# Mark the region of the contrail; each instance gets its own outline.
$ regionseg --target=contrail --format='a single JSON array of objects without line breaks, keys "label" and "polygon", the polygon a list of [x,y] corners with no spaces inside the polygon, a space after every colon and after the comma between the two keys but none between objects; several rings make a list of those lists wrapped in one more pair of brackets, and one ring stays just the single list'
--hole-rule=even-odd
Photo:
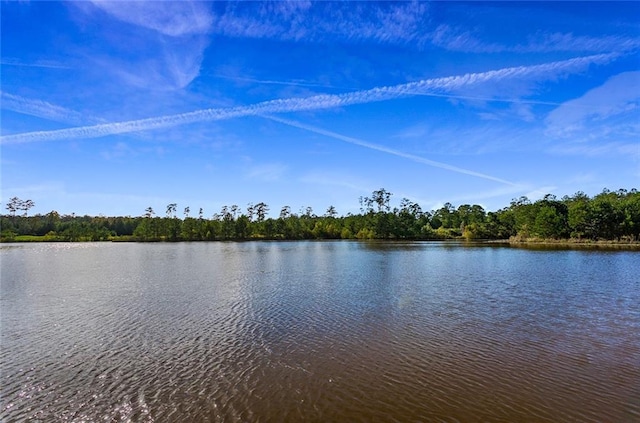
[{"label": "contrail", "polygon": [[232,76],[221,74],[208,74],[218,78],[228,79],[238,81],[252,82],[262,84],[282,85],[289,86],[315,87],[318,88],[329,88],[334,89],[338,88],[347,89],[343,87],[338,87],[326,84],[314,83],[297,80],[288,81],[270,80],[257,79],[248,77],[236,76]]},{"label": "contrail", "polygon": [[262,117],[294,127],[312,132],[366,148],[382,152],[407,159],[430,166],[489,180],[511,186],[518,187],[521,185],[512,182],[489,175],[458,167],[444,163],[427,159],[423,157],[407,153],[383,146],[347,136],[323,129],[308,125],[299,122],[277,117],[264,115]]},{"label": "contrail", "polygon": [[91,138],[163,128],[198,122],[224,120],[247,116],[327,109],[358,104],[362,104],[418,95],[425,93],[438,93],[495,80],[500,80],[562,72],[576,71],[592,64],[606,63],[616,58],[617,54],[611,53],[581,57],[538,65],[514,67],[479,73],[471,73],[463,75],[428,79],[399,85],[378,87],[366,90],[334,95],[318,95],[305,98],[294,98],[266,101],[247,106],[241,106],[229,108],[205,109],[186,113],[128,121],[78,127],[58,130],[29,132],[0,137],[0,144],[12,144],[39,141],[49,141],[65,139]]},{"label": "contrail", "polygon": [[436,97],[452,99],[471,100],[491,102],[511,103],[524,104],[547,105],[555,106],[559,106],[563,104],[562,102],[539,101],[535,100],[526,100],[514,98],[486,97],[469,96],[446,94],[424,93],[419,93],[420,96]]},{"label": "contrail", "polygon": [[35,99],[30,99],[0,91],[0,98],[3,109],[10,110],[19,113],[33,116],[45,119],[69,124],[82,125],[88,124],[86,123],[97,124],[101,121],[92,117],[87,117],[86,114],[44,101]]},{"label": "contrail", "polygon": [[0,66],[8,66],[31,67],[42,68],[63,69],[71,69],[71,67],[65,65],[54,63],[24,63],[20,62],[15,59],[5,58],[7,59],[0,60]]}]

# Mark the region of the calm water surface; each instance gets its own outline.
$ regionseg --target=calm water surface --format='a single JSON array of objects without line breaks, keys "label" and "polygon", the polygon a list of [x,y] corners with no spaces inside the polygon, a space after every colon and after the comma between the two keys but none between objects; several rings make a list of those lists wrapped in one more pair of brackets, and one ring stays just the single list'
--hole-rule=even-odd
[{"label": "calm water surface", "polygon": [[640,252],[542,251],[442,243],[253,242],[237,243],[120,244],[111,243],[0,245],[1,277],[0,421],[68,422],[343,421],[548,422],[569,421],[628,422],[640,420]]}]

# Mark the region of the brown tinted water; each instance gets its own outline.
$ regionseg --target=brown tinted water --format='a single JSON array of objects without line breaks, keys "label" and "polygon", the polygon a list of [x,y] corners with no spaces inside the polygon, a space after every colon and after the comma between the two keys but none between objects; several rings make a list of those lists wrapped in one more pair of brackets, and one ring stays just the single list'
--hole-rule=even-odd
[{"label": "brown tinted water", "polygon": [[45,244],[0,246],[1,280],[0,421],[68,422],[343,421],[548,422],[569,421],[620,422],[640,420],[640,252],[544,251],[445,243],[254,242],[246,243],[114,244]]}]

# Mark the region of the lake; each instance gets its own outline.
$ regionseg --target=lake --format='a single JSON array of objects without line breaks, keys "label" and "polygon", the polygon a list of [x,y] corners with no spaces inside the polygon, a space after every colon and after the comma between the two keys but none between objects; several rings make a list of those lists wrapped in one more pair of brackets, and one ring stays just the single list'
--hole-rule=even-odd
[{"label": "lake", "polygon": [[624,422],[640,420],[640,252],[585,250],[550,251],[447,242],[309,242],[185,243],[50,243],[1,245],[1,341],[0,420],[56,422],[202,422],[393,421],[492,422]]}]

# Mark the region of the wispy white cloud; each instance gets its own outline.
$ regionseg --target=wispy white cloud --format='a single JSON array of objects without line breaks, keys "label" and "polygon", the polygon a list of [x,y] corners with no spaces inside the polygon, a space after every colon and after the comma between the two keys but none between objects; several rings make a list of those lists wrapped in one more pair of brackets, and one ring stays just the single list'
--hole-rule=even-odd
[{"label": "wispy white cloud", "polygon": [[283,41],[296,41],[319,42],[330,40],[353,42],[373,42],[385,44],[412,44],[420,47],[431,45],[453,51],[483,53],[514,52],[518,53],[549,52],[598,53],[629,51],[640,47],[640,39],[636,38],[612,35],[596,37],[549,31],[532,34],[526,42],[517,44],[505,44],[489,42],[465,28],[457,27],[448,23],[434,26],[429,3],[421,1],[399,2],[322,2],[298,1],[230,2],[221,7],[211,9],[198,2],[144,2],[140,1],[124,2],[93,0],[93,4],[120,20],[173,37],[206,33],[238,38],[271,39]]},{"label": "wispy white cloud", "polygon": [[576,155],[592,157],[615,156],[620,156],[640,158],[640,141],[632,143],[611,142],[600,144],[573,143],[560,145],[552,147],[549,152],[553,154],[564,155]]},{"label": "wispy white cloud", "polygon": [[246,77],[240,76],[236,76],[220,74],[212,74],[214,77],[232,80],[242,82],[246,82],[262,84],[273,85],[296,86],[306,87],[329,88],[335,89],[340,88],[345,89],[342,87],[337,87],[332,85],[306,81],[300,80],[269,80]]},{"label": "wispy white cloud", "polygon": [[455,51],[483,53],[495,53],[503,50],[505,46],[495,43],[488,43],[479,39],[473,35],[467,30],[453,27],[447,24],[441,24],[430,34],[430,42],[434,45],[449,50]]},{"label": "wispy white cloud", "polygon": [[[496,87],[488,87],[486,85],[480,89],[489,92],[496,92],[496,96],[461,95],[451,94],[418,93],[422,96],[445,98],[454,104],[461,102],[483,111],[477,111],[477,115],[483,120],[497,121],[516,118],[526,122],[532,122],[536,120],[536,116],[533,112],[532,106],[536,105],[549,106],[559,106],[563,104],[559,102],[544,101],[515,97],[509,98],[504,95],[513,93],[507,93],[508,89],[496,89]],[[405,135],[399,134],[396,136],[408,138],[424,135],[425,131],[423,126],[421,130],[409,132]],[[527,84],[522,84],[514,90],[523,94],[528,90]],[[510,106],[507,108],[501,108],[497,110],[490,106],[496,103],[505,103]],[[463,86],[460,90],[464,90]]]},{"label": "wispy white cloud", "polygon": [[444,93],[468,87],[480,86],[484,84],[518,80],[540,79],[545,80],[553,79],[585,69],[592,65],[609,63],[618,56],[614,54],[602,54],[537,65],[507,68],[479,73],[472,73],[456,76],[427,79],[398,85],[381,87],[335,95],[319,95],[303,98],[291,98],[266,101],[252,105],[227,108],[198,110],[193,112],[136,120],[49,131],[41,131],[1,136],[0,143],[6,144],[67,139],[92,138],[175,126],[197,122],[224,120],[246,116],[328,109],[358,104],[363,104],[418,95],[424,93]]},{"label": "wispy white cloud", "polygon": [[533,52],[551,52],[556,51],[601,53],[615,51],[624,52],[640,48],[640,39],[620,36],[602,36],[596,37],[575,35],[572,33],[564,33],[556,32],[554,33],[544,33],[531,37],[528,44],[514,47],[513,51],[526,53]]},{"label": "wispy white cloud", "polygon": [[83,125],[89,123],[97,123],[101,120],[87,116],[82,113],[38,99],[30,99],[23,97],[0,91],[1,108],[19,113],[37,117],[53,121],[70,124]]},{"label": "wispy white cloud", "polygon": [[287,166],[283,164],[279,163],[266,163],[268,164],[263,164],[251,166],[247,171],[246,178],[250,179],[254,179],[264,181],[276,181],[282,178],[286,172]]},{"label": "wispy white cloud", "polygon": [[518,98],[507,98],[499,96],[483,96],[461,95],[447,94],[425,93],[417,93],[422,96],[438,97],[456,100],[466,100],[478,102],[491,102],[514,103],[520,104],[543,105],[552,105],[557,106],[563,103],[555,102],[534,100]]},{"label": "wispy white cloud", "polygon": [[210,30],[213,23],[213,17],[206,3],[193,1],[134,1],[92,0],[92,4],[121,21],[156,31],[162,34],[174,37],[206,33]]},{"label": "wispy white cloud", "polygon": [[287,119],[284,119],[271,116],[263,116],[266,118],[291,126],[343,141],[351,144],[403,158],[419,163],[434,167],[493,181],[508,185],[517,186],[518,184],[496,177],[478,172],[435,161],[380,145],[361,140],[356,138],[350,137],[320,128],[308,125]]},{"label": "wispy white cloud", "polygon": [[532,140],[538,141],[542,139],[541,129],[535,124],[523,124],[519,122],[505,122],[506,119],[498,115],[494,120],[486,120],[480,121],[476,124],[471,124],[467,122],[453,122],[445,124],[434,124],[419,138],[412,140],[413,152],[419,155],[428,154],[469,157],[474,155],[501,154],[508,152],[528,152],[538,151],[541,147],[538,142],[532,142]]},{"label": "wispy white cloud", "polygon": [[424,2],[354,3],[324,2],[267,2],[261,3],[257,14],[255,3],[243,2],[227,4],[225,10],[217,14],[212,32],[231,37],[260,38],[287,40],[323,41],[328,39],[358,42],[369,41],[388,43],[422,42],[424,38],[429,16],[429,5]]},{"label": "wispy white cloud", "polygon": [[[90,51],[89,56],[102,68],[118,76],[126,83],[135,87],[164,90],[185,88],[199,75],[204,51],[209,44],[209,36],[214,20],[209,3],[194,1],[114,1],[92,0],[93,8],[85,4],[80,4],[76,7],[89,16],[96,16],[96,9],[104,12],[114,20],[130,24],[131,38],[142,42],[123,44],[119,38],[106,38],[112,42],[112,49],[128,52],[136,47],[140,50],[137,55],[126,54],[117,59],[110,56],[100,56]],[[113,30],[120,31],[121,27]]]},{"label": "wispy white cloud", "polygon": [[535,120],[535,116],[532,110],[531,105],[527,104],[517,104],[512,106],[510,110],[517,116],[524,121],[528,122],[532,122]]},{"label": "wispy white cloud", "polygon": [[519,53],[539,53],[562,52],[585,53],[627,52],[640,48],[640,38],[634,38],[622,36],[611,36],[607,35],[596,37],[575,35],[571,33],[562,33],[558,32],[550,33],[541,32],[530,36],[526,43],[508,45],[506,44],[487,42],[476,36],[466,29],[457,28],[447,24],[440,24],[431,34],[430,43],[448,50],[472,53],[502,53],[506,52]]},{"label": "wispy white cloud", "polygon": [[586,125],[592,126],[594,121],[603,121],[613,116],[630,113],[637,110],[640,106],[640,70],[631,72],[625,72],[612,77],[602,85],[589,91],[579,98],[566,102],[551,112],[546,119],[547,133],[552,136],[563,137],[571,136],[577,132],[584,130]]},{"label": "wispy white cloud", "polygon": [[29,63],[21,61],[20,59],[7,57],[3,57],[0,61],[0,65],[5,66],[30,67],[38,68],[57,69],[71,69],[71,67],[55,61],[47,60],[42,60],[34,62]]},{"label": "wispy white cloud", "polygon": [[621,73],[610,78],[602,85],[587,92],[581,97],[565,102],[550,113],[545,121],[546,126],[545,135],[553,140],[553,144],[548,150],[549,154],[594,157],[623,157],[640,159],[640,71]]},{"label": "wispy white cloud", "polygon": [[509,120],[514,118],[530,123],[536,121],[536,116],[532,109],[531,104],[521,103],[515,103],[505,109],[485,111],[477,113],[479,117],[484,120],[497,121]]},{"label": "wispy white cloud", "polygon": [[149,57],[141,58],[135,61],[126,61],[122,59],[116,59],[109,57],[94,57],[95,64],[116,76],[128,86],[159,91],[170,91],[187,87],[191,82],[199,76],[204,51],[208,44],[206,37],[195,37],[182,47],[175,45],[170,40],[162,39],[153,40],[148,42],[149,51],[155,52]]}]

